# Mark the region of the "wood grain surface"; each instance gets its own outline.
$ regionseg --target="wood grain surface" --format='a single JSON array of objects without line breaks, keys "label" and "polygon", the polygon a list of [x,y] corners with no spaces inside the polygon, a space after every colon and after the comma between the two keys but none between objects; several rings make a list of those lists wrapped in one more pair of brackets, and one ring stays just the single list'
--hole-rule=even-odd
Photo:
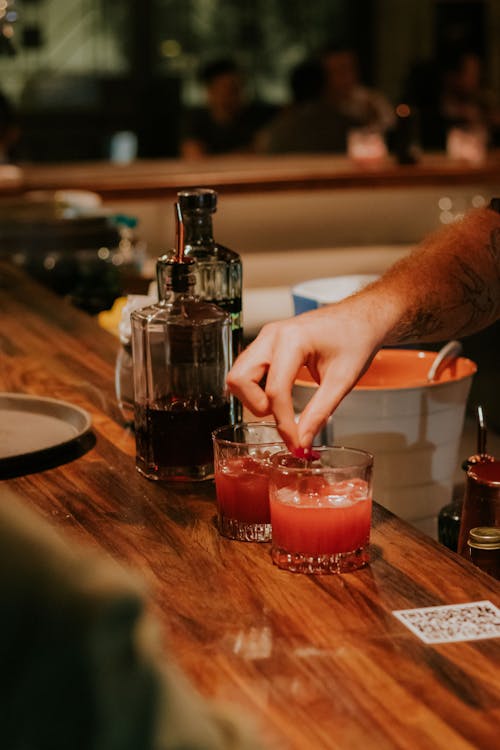
[{"label": "wood grain surface", "polygon": [[127,165],[114,165],[104,161],[62,164],[26,164],[20,166],[20,175],[16,183],[0,177],[0,185],[5,191],[77,189],[95,190],[107,200],[121,198],[147,199],[153,197],[173,197],[178,189],[207,184],[220,191],[243,192],[321,188],[343,189],[381,186],[484,185],[498,186],[500,174],[500,149],[489,153],[485,163],[476,165],[448,159],[445,154],[425,154],[417,165],[399,165],[390,158],[378,165],[364,166],[354,163],[346,157],[326,154],[261,156],[255,155],[210,157],[194,162],[178,159],[139,160]]},{"label": "wood grain surface", "polygon": [[123,427],[114,398],[114,360],[118,343],[92,320],[5,265],[0,266],[0,389],[60,398],[86,408],[92,415],[95,446],[59,466],[4,480],[0,485],[1,502],[17,496],[72,538],[100,550],[140,572],[150,592],[151,606],[165,628],[167,645],[202,693],[230,702],[252,715],[272,750],[371,749],[498,749],[500,710],[500,645],[498,639],[430,646],[423,644],[390,613],[396,609],[488,599],[500,606],[500,585],[484,574],[376,505],[373,520],[371,566],[353,574],[319,577],[296,575],[273,568],[268,545],[232,542],[219,536],[214,524],[214,491],[212,483],[181,486],[148,482],[135,472],[133,435]]}]

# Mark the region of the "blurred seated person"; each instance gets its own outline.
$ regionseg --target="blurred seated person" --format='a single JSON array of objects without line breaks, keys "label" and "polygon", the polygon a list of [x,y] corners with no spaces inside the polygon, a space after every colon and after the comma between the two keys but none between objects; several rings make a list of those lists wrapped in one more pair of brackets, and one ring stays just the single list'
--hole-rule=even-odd
[{"label": "blurred seated person", "polygon": [[20,133],[13,107],[7,97],[0,91],[0,164],[10,163],[13,157],[13,150],[19,138]]},{"label": "blurred seated person", "polygon": [[481,59],[476,53],[469,51],[461,51],[448,59],[444,65],[439,105],[440,109],[439,113],[447,130],[455,126],[484,129],[489,135],[500,129],[500,109],[494,99],[493,94],[484,87],[482,65]]},{"label": "blurred seated person", "polygon": [[325,82],[325,76],[323,67],[317,59],[313,58],[308,58],[295,66],[292,70],[290,77],[290,87],[292,95],[292,102],[291,107],[300,105],[306,102],[314,101],[321,97],[323,93]]},{"label": "blurred seated person", "polygon": [[235,62],[229,59],[220,59],[207,64],[202,70],[200,76],[206,90],[206,107],[192,109],[185,114],[181,135],[180,154],[185,159],[197,159],[209,155],[250,152],[254,150],[254,137],[261,123],[261,114],[256,107],[245,104],[242,75]]},{"label": "blurred seated person", "polygon": [[292,71],[290,78],[290,85],[292,100],[261,133],[258,144],[259,150],[269,153],[345,152],[347,131],[351,121],[338,114],[337,110],[324,98],[325,86],[325,72],[320,60],[310,58],[299,63]]},{"label": "blurred seated person", "polygon": [[2,606],[0,625],[0,664],[2,668],[0,695],[1,747],[7,750],[222,750],[255,750],[261,746],[242,718],[200,697],[159,644],[157,627],[148,613],[140,584],[117,564],[64,540],[37,514],[22,505],[15,496],[6,495],[0,509],[0,591]]},{"label": "blurred seated person", "polygon": [[352,127],[369,127],[384,132],[394,125],[394,113],[392,105],[383,93],[363,85],[360,80],[358,62],[355,52],[347,46],[339,45],[330,45],[323,52],[321,58],[325,74],[325,99],[335,108],[339,115],[350,121]]}]

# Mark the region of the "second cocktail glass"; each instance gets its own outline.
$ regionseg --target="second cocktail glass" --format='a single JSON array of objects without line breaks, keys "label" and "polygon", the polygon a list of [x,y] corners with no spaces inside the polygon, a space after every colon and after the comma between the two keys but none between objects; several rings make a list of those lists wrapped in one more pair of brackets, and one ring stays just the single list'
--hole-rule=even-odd
[{"label": "second cocktail glass", "polygon": [[312,573],[339,573],[353,571],[369,562],[369,541],[372,505],[372,478],[373,456],[365,451],[341,447],[314,448],[311,460],[295,457],[287,452],[280,452],[273,457],[269,488],[273,541],[272,554],[273,562],[279,567],[293,572]]},{"label": "second cocktail glass", "polygon": [[274,423],[268,422],[250,422],[221,428],[213,432],[215,471],[219,530],[221,534],[232,539],[243,541],[266,542],[271,540],[271,529],[269,505],[269,475],[271,468],[271,457],[285,447]]}]

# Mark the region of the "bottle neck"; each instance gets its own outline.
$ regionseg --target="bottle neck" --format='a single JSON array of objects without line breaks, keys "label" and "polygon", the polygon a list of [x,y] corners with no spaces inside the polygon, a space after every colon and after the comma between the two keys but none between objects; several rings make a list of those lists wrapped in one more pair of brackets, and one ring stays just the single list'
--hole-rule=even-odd
[{"label": "bottle neck", "polygon": [[185,236],[186,250],[188,251],[189,247],[210,247],[214,245],[212,216],[210,212],[206,211],[194,211],[192,212],[187,212],[184,217],[185,225]]},{"label": "bottle neck", "polygon": [[195,281],[196,281],[193,269],[194,265],[193,261],[180,263],[167,258],[161,258],[157,263],[157,274],[158,296],[159,300],[171,302],[180,297],[190,297],[194,296]]}]

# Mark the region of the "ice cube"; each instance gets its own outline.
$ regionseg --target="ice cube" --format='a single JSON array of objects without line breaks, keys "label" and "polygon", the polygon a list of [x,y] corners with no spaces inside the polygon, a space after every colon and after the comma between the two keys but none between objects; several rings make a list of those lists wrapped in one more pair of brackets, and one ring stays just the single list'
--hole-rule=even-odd
[{"label": "ice cube", "polygon": [[276,492],[276,499],[280,502],[289,505],[300,505],[300,496],[294,489],[287,487],[283,487]]}]

